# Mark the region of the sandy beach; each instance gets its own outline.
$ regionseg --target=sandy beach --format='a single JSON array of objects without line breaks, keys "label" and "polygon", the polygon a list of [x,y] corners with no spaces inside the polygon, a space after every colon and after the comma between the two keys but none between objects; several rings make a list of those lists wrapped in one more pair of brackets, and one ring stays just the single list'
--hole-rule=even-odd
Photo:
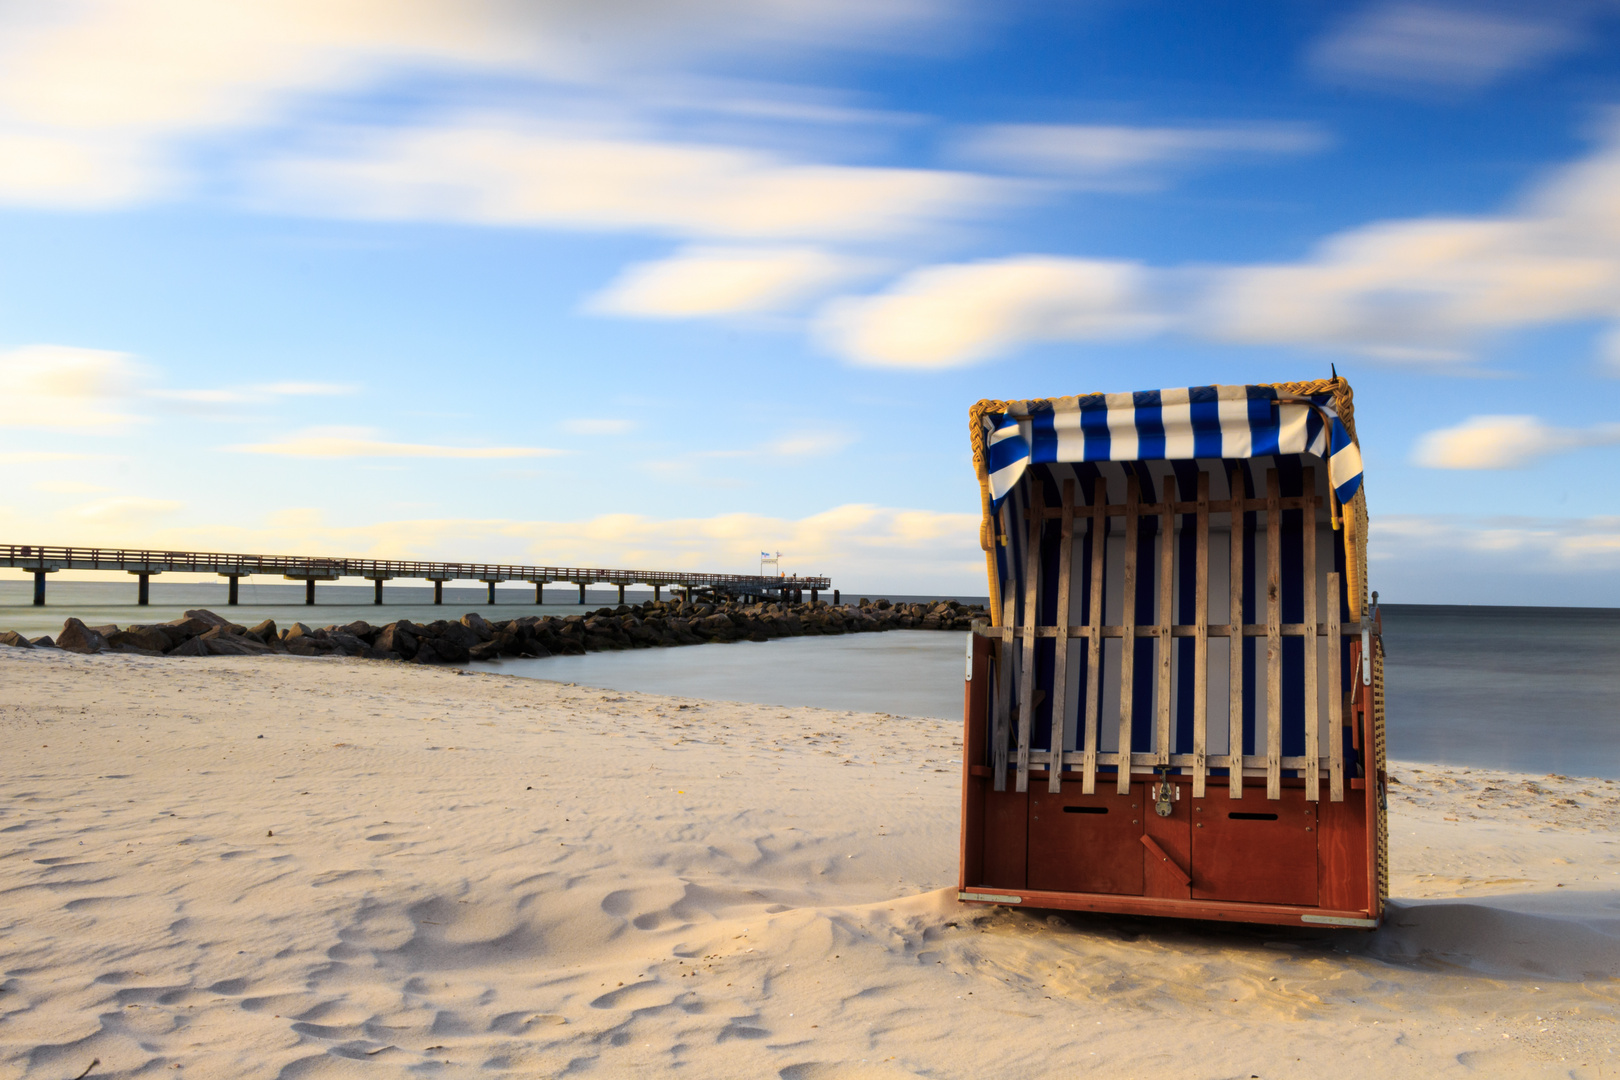
[{"label": "sandy beach", "polygon": [[184,659],[0,649],[0,1078],[129,1076],[254,1077],[445,1075],[862,1078],[1102,1075],[1128,1077],[1620,1077],[1620,783],[1397,763],[1390,798],[1394,901],[1382,931],[1333,933],[967,907],[955,901],[961,730],[957,722],[620,693],[492,674],[342,659],[227,657]]}]

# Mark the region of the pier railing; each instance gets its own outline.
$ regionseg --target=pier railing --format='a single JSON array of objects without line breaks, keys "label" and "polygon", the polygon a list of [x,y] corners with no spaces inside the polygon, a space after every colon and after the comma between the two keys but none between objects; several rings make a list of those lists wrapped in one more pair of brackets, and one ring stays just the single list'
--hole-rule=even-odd
[{"label": "pier railing", "polygon": [[144,579],[152,575],[164,573],[209,573],[230,578],[234,598],[235,579],[255,575],[274,575],[310,583],[354,577],[376,581],[380,596],[381,581],[403,578],[433,581],[440,592],[445,581],[466,580],[488,583],[520,581],[538,586],[561,581],[581,587],[601,583],[620,587],[639,585],[757,596],[813,593],[830,588],[830,579],[823,576],[764,576],[656,570],[317,557],[13,544],[0,546],[0,565],[36,573],[36,592],[43,597],[43,575],[63,570],[124,571]]}]

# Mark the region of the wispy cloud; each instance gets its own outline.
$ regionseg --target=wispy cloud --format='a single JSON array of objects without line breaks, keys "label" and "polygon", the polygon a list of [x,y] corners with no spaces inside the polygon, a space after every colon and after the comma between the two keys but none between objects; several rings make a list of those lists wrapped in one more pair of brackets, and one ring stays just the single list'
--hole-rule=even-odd
[{"label": "wispy cloud", "polygon": [[863,261],[836,255],[816,248],[775,248],[692,247],[665,259],[633,265],[587,303],[588,309],[597,313],[648,318],[683,318],[708,317],[776,310],[801,301],[860,272],[867,265]]},{"label": "wispy cloud", "polygon": [[428,458],[473,459],[525,458],[565,455],[567,450],[536,447],[473,447],[397,442],[376,439],[369,428],[312,428],[269,442],[225,446],[224,450],[240,453],[303,458]]},{"label": "wispy cloud", "polygon": [[1061,178],[1086,187],[1138,187],[1151,182],[1167,167],[1240,156],[1296,155],[1320,151],[1331,142],[1324,131],[1302,122],[1198,127],[1023,124],[990,125],[959,135],[953,150],[960,159],[992,171],[1036,173]]},{"label": "wispy cloud", "polygon": [[1469,470],[1494,470],[1526,468],[1549,456],[1587,447],[1620,444],[1620,424],[1610,424],[1587,428],[1571,428],[1548,425],[1535,416],[1523,415],[1474,416],[1458,426],[1429,433],[1418,440],[1413,459],[1416,464],[1433,468]]},{"label": "wispy cloud", "polygon": [[984,262],[927,267],[910,273],[879,295],[833,301],[820,316],[817,332],[833,352],[865,365],[927,369],[955,367],[990,358],[1031,342],[1115,339],[1153,332],[1166,323],[1155,309],[1149,272],[1135,263],[1037,256],[1025,256]]},{"label": "wispy cloud", "polygon": [[1528,69],[1574,47],[1580,41],[1578,9],[1571,4],[1488,3],[1379,3],[1354,14],[1312,48],[1309,63],[1321,75],[1329,79],[1399,86],[1475,90],[1512,73]]},{"label": "wispy cloud", "polygon": [[636,230],[690,236],[760,239],[823,237],[861,238],[888,235],[959,215],[1007,196],[995,181],[967,174],[915,169],[846,166],[799,162],[733,146],[697,144],[592,131],[551,130],[514,116],[480,116],[415,128],[335,132],[325,148],[264,165],[256,186],[264,203],[278,208],[377,220],[418,220],[602,230]]},{"label": "wispy cloud", "polygon": [[127,406],[150,373],[126,353],[40,343],[0,353],[0,427],[114,434],[125,430],[143,419]]},{"label": "wispy cloud", "polygon": [[589,436],[609,436],[626,434],[635,429],[638,424],[631,418],[575,418],[563,422],[562,427],[566,433]]}]

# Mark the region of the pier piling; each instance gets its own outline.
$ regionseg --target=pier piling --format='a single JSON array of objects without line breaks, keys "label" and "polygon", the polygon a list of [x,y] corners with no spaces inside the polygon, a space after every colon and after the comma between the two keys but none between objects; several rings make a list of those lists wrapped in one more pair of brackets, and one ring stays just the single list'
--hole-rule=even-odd
[{"label": "pier piling", "polygon": [[657,602],[661,600],[661,586],[656,584],[653,586],[654,596],[654,601]]},{"label": "pier piling", "polygon": [[535,605],[539,606],[543,604],[543,583],[539,582],[535,582]]},{"label": "pier piling", "polygon": [[46,590],[46,575],[51,571],[43,570],[35,570],[34,575],[33,606],[40,607],[45,606]]},{"label": "pier piling", "polygon": [[306,579],[306,589],[305,604],[312,607],[315,603],[315,590],[316,582],[314,578]]},{"label": "pier piling", "polygon": [[582,606],[584,606],[586,602],[586,585],[582,582],[578,583],[579,597],[578,603]]},{"label": "pier piling", "polygon": [[443,580],[434,580],[434,605],[442,605],[443,601]]},{"label": "pier piling", "polygon": [[383,604],[383,578],[376,578],[374,581],[374,605],[379,606]]},{"label": "pier piling", "polygon": [[496,587],[496,583],[492,580],[486,583],[488,587],[487,591],[488,595],[487,601],[488,605],[493,606],[496,602],[496,597],[495,593]]},{"label": "pier piling", "polygon": [[149,606],[150,598],[150,573],[137,573],[137,605],[142,606]]},{"label": "pier piling", "polygon": [[227,575],[228,581],[228,606],[237,606],[239,601],[239,576],[235,575]]},{"label": "pier piling", "polygon": [[626,586],[623,584],[618,584],[618,603],[622,605],[625,601],[625,590]]}]

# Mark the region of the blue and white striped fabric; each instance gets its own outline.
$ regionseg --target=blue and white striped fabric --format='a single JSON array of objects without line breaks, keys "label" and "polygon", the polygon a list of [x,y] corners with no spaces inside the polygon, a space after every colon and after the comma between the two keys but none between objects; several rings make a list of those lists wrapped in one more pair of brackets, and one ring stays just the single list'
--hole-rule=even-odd
[{"label": "blue and white striped fabric", "polygon": [[992,503],[997,508],[1031,464],[1204,459],[1242,459],[1284,454],[1312,453],[1327,460],[1330,480],[1341,504],[1349,501],[1362,484],[1362,466],[1359,450],[1336,413],[1332,394],[1282,401],[1273,387],[1251,386],[1209,386],[1063,398],[1030,402],[1027,414],[987,414],[987,457]]}]

